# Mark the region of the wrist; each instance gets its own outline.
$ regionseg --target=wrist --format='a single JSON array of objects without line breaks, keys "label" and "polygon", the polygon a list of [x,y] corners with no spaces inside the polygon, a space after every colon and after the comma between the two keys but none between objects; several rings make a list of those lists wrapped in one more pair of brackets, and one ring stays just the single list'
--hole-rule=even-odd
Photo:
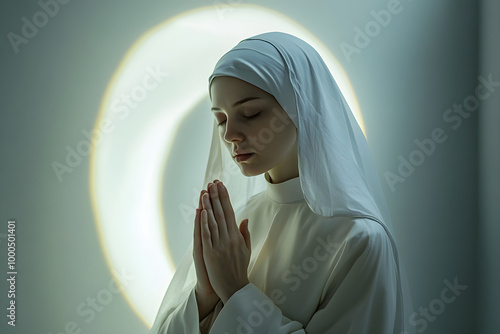
[{"label": "wrist", "polygon": [[241,284],[230,290],[229,291],[228,293],[223,296],[221,296],[221,301],[222,299],[223,304],[226,304],[229,299],[237,292],[249,284],[250,283],[247,279],[247,281]]},{"label": "wrist", "polygon": [[200,289],[197,287],[195,287],[195,293],[198,298],[203,299],[203,300],[209,302],[207,301],[217,302],[220,298],[216,293],[212,292],[205,292]]}]

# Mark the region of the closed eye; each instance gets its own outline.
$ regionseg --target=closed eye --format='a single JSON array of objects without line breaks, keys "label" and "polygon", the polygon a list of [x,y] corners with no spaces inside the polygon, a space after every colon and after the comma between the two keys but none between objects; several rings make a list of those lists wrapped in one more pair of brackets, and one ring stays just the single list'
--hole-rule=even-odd
[{"label": "closed eye", "polygon": [[[255,115],[249,116],[243,116],[247,119],[253,119],[257,117],[262,113],[260,112],[256,113]],[[225,119],[224,121],[223,121],[217,125],[219,126],[223,125],[226,121]]]},{"label": "closed eye", "polygon": [[246,117],[244,118],[251,119],[255,118],[260,115],[260,112],[259,112],[254,115]]}]

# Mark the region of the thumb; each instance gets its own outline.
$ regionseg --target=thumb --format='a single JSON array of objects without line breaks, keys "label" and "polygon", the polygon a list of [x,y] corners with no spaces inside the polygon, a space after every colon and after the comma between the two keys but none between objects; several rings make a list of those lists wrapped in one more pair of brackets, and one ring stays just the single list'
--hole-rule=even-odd
[{"label": "thumb", "polygon": [[249,233],[248,226],[248,219],[244,219],[241,223],[239,227],[240,232],[244,238],[245,242],[246,245],[249,250],[251,250],[250,231]]}]

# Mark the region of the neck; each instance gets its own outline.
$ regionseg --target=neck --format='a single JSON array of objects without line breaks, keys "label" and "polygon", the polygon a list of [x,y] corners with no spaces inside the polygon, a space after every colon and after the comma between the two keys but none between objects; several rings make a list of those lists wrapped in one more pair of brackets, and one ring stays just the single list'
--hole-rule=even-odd
[{"label": "neck", "polygon": [[292,173],[288,173],[285,175],[279,175],[273,174],[269,171],[265,173],[265,176],[268,182],[272,184],[278,184],[289,180],[294,178],[299,177],[299,176],[298,168],[296,171]]},{"label": "neck", "polygon": [[269,177],[269,182],[274,184],[281,183],[299,176],[298,163],[296,158],[293,162],[289,162],[285,165],[277,166],[265,173]]}]

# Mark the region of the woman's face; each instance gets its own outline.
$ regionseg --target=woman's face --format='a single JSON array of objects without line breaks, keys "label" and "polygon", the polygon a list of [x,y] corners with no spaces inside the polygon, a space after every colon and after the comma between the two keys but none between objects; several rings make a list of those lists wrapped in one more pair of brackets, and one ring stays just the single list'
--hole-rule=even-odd
[{"label": "woman's face", "polygon": [[[294,124],[273,96],[257,87],[239,79],[226,76],[221,76],[214,79],[211,86],[212,106],[212,111],[218,123],[219,134],[232,157],[239,167],[243,175],[253,176],[268,172],[273,183],[279,183],[298,176],[297,155],[297,131]],[[245,160],[236,159],[235,154],[240,153],[253,153]]]}]

